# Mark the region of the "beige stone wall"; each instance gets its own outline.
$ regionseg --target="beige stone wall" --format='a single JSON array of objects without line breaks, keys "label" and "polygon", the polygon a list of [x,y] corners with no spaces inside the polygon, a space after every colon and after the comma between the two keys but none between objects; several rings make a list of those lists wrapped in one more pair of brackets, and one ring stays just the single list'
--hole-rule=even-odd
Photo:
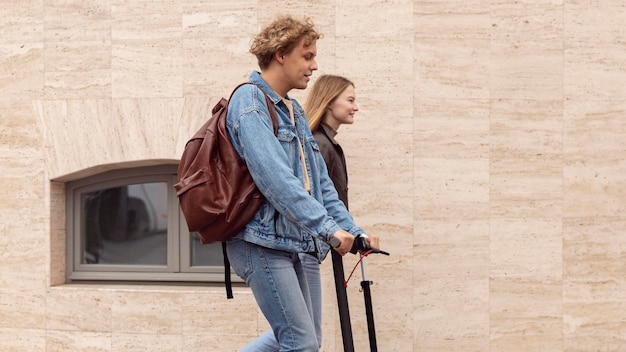
[{"label": "beige stone wall", "polygon": [[[379,234],[391,257],[368,257],[379,351],[626,351],[626,137],[626,43],[624,24],[626,8],[622,0],[505,0],[389,1],[123,0],[4,0],[0,6],[0,216],[0,351],[232,351],[267,328],[247,288],[237,288],[234,300],[226,300],[222,287],[63,284],[65,259],[65,215],[64,182],[112,168],[177,162],[185,141],[203,120],[207,108],[256,68],[254,57],[247,52],[250,37],[277,13],[309,14],[326,37],[318,43],[320,72],[346,75],[355,82],[361,108],[355,124],[339,131],[349,162],[351,207],[358,222],[370,232]],[[324,265],[325,352],[342,351],[335,305],[330,259]],[[369,350],[362,297],[359,270],[348,285],[357,351]],[[357,261],[352,255],[344,260],[348,272]],[[307,91],[292,94],[303,102]]]}]

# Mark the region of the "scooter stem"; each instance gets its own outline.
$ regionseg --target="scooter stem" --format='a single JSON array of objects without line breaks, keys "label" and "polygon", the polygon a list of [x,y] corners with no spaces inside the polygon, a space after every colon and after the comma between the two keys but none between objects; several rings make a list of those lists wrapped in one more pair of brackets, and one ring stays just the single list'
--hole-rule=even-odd
[{"label": "scooter stem", "polygon": [[361,285],[364,295],[365,308],[367,321],[370,349],[371,352],[377,352],[377,345],[373,312],[371,296],[370,285],[373,283],[367,279],[367,272],[365,260],[365,256],[361,255],[361,270],[363,278],[363,281],[361,281]]}]

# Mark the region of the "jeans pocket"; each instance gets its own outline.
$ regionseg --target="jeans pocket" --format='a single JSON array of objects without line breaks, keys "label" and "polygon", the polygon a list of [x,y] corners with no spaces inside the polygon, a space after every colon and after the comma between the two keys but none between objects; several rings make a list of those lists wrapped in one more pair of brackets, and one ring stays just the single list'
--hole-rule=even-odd
[{"label": "jeans pocket", "polygon": [[226,247],[227,251],[228,258],[232,267],[237,275],[245,281],[247,282],[247,278],[250,274],[252,270],[252,266],[250,260],[250,244],[247,242],[240,239],[234,239],[229,241]]}]

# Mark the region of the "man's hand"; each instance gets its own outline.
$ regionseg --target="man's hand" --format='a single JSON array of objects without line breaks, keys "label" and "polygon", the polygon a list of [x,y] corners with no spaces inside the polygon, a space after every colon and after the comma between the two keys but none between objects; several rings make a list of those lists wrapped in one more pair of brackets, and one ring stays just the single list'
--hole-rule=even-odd
[{"label": "man's hand", "polygon": [[351,249],[354,241],[354,236],[345,230],[340,229],[332,235],[332,242],[336,241],[340,242],[338,246],[333,246],[333,249],[338,252],[342,256],[348,253]]}]

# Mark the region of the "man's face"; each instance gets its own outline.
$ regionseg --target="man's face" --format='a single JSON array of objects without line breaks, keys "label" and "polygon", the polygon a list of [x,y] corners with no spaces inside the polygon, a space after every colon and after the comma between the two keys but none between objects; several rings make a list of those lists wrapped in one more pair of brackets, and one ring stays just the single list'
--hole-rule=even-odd
[{"label": "man's face", "polygon": [[318,69],[315,58],[317,53],[316,42],[314,42],[307,46],[304,45],[304,37],[299,40],[299,41],[295,48],[288,54],[284,55],[283,68],[287,82],[290,88],[305,89],[313,72]]}]

